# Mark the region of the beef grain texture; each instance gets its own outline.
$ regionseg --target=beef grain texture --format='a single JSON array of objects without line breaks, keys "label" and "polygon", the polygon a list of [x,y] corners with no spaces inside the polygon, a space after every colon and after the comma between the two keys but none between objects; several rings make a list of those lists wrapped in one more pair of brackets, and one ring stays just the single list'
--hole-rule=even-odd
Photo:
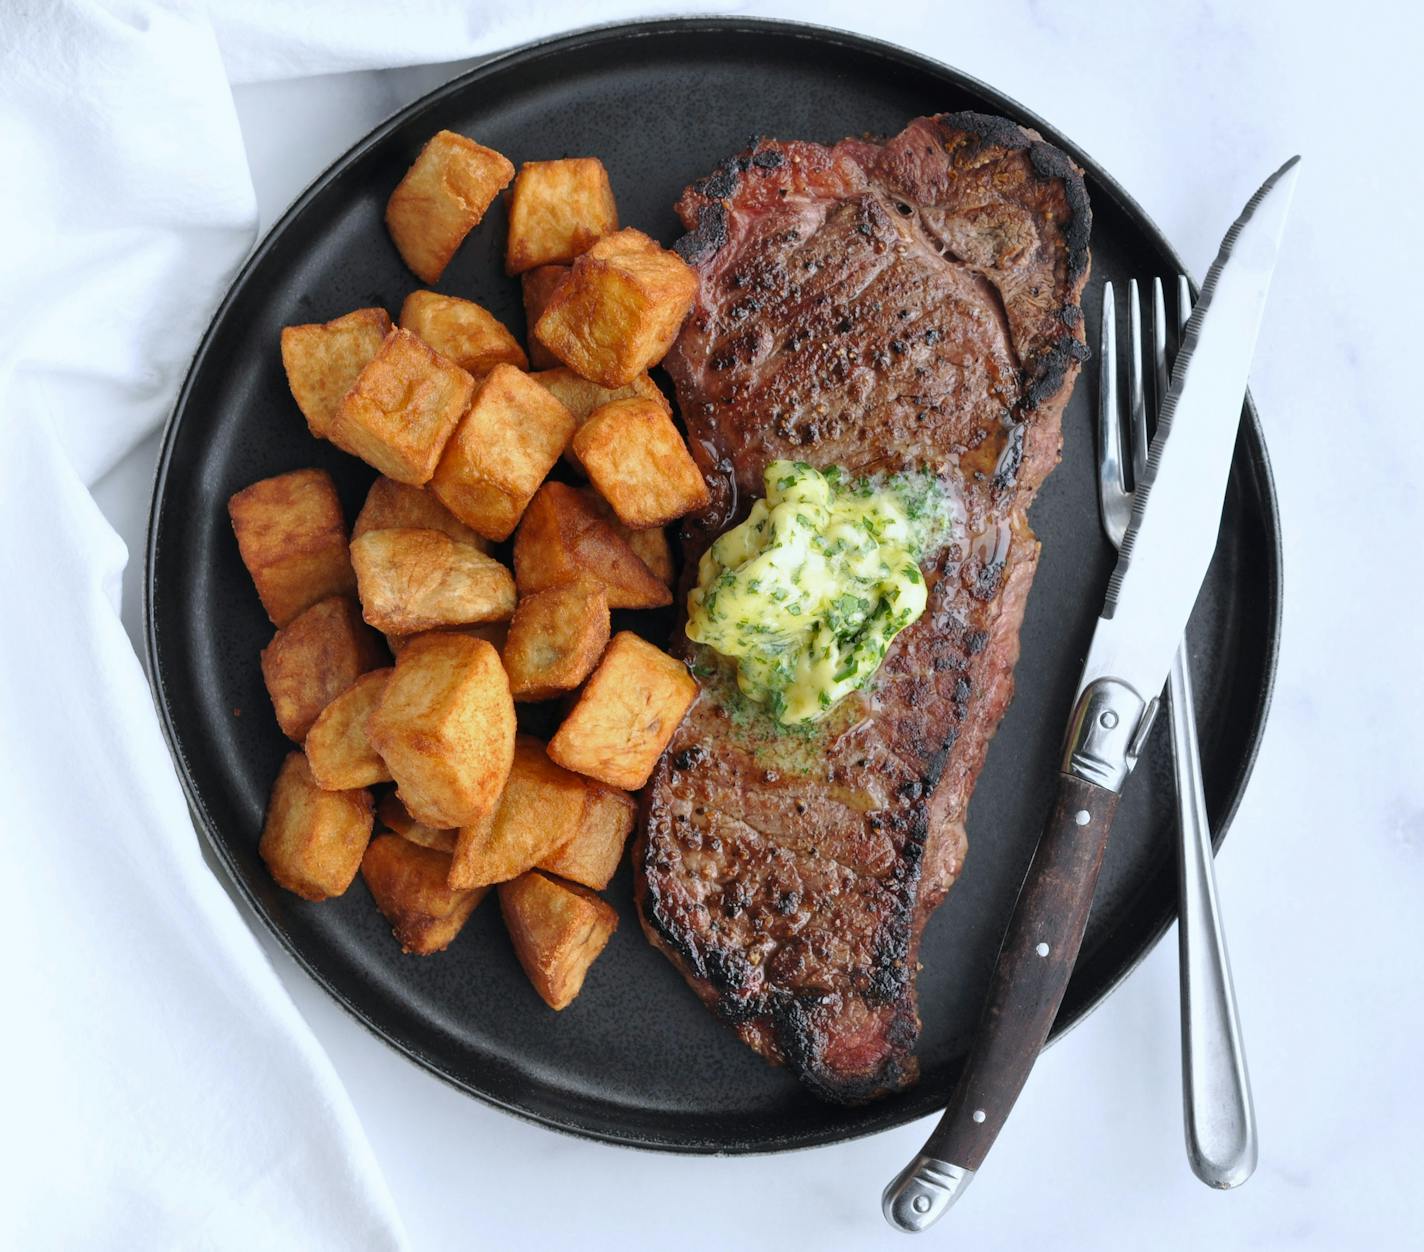
[{"label": "beef grain texture", "polygon": [[[966,850],[965,811],[989,741],[1011,697],[1019,629],[1039,550],[1024,511],[1060,454],[1062,411],[1086,352],[1080,297],[1088,273],[1090,213],[1081,173],[1061,152],[1005,119],[962,112],[917,120],[885,144],[850,138],[834,146],[762,140],[684,192],[676,208],[689,232],[677,247],[700,274],[700,296],[666,364],[713,502],[683,527],[685,592],[707,543],[744,516],[769,461],[786,458],[871,472],[928,466],[948,477],[961,497],[964,526],[923,567],[930,594],[926,613],[896,641],[869,691],[849,698],[811,733],[779,731],[714,677],[674,738],[647,791],[634,855],[640,913],[647,936],[674,962],[700,997],[766,1059],[788,1065],[819,1097],[861,1102],[915,1081],[918,1027],[914,976],[922,927],[959,872]],[[700,659],[678,629],[683,656]]]}]

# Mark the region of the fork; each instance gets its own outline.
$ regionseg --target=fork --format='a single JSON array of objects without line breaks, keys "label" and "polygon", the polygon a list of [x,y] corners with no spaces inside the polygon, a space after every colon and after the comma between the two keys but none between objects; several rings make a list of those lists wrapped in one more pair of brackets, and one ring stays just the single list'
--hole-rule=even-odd
[{"label": "fork", "polygon": [[[1179,824],[1179,948],[1184,1117],[1188,1157],[1194,1174],[1210,1187],[1229,1190],[1248,1179],[1257,1163],[1256,1125],[1232,979],[1217,896],[1210,829],[1205,805],[1186,638],[1174,656],[1168,686]],[[1123,470],[1130,453],[1133,489],[1143,480],[1149,448],[1148,404],[1144,380],[1142,317],[1137,280],[1129,282],[1128,398],[1125,408],[1119,402],[1115,297],[1110,281],[1103,286],[1098,427],[1100,508],[1104,529],[1113,546],[1120,547],[1131,516],[1133,497]],[[1166,301],[1161,279],[1152,280],[1152,351],[1154,416],[1168,389]],[[1193,303],[1187,278],[1177,276],[1178,332],[1186,323]]]}]

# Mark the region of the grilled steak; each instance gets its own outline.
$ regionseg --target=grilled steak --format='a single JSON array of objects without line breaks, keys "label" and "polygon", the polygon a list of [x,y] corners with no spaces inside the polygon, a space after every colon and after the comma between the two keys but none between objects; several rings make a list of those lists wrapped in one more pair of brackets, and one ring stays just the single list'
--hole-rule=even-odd
[{"label": "grilled steak", "polygon": [[[1019,629],[1039,550],[1024,511],[1059,455],[1061,413],[1086,352],[1079,298],[1087,276],[1090,214],[1081,173],[1061,152],[1004,119],[963,112],[918,120],[885,144],[850,138],[834,146],[762,140],[684,192],[677,209],[689,232],[677,248],[700,273],[699,299],[668,361],[692,447],[712,489],[712,505],[684,526],[685,584],[709,541],[745,515],[769,461],[784,458],[869,473],[927,466],[947,477],[963,508],[963,526],[922,567],[930,593],[926,613],[897,639],[873,682],[807,731],[784,728],[736,697],[732,680],[713,676],[664,756],[647,791],[635,862],[642,925],[702,998],[762,1055],[791,1067],[818,1096],[854,1103],[913,1082],[918,1021],[914,977],[921,930],[964,862],[966,808],[988,744],[1011,696]],[[707,660],[683,638],[684,656]]]}]

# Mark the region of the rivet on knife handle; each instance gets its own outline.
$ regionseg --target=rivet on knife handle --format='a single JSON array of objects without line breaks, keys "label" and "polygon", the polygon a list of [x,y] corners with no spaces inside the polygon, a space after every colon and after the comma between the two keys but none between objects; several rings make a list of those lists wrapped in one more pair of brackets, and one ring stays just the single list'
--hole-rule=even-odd
[{"label": "rivet on knife handle", "polygon": [[1056,800],[1023,883],[999,953],[980,1030],[953,1097],[919,1157],[888,1186],[881,1203],[888,1222],[907,1233],[926,1229],[957,1199],[983,1161],[1016,1100],[1052,1026],[1079,951],[1120,789],[1134,761],[1132,753],[1153,710],[1132,688],[1110,677],[1089,684],[1079,699],[1070,728]]}]

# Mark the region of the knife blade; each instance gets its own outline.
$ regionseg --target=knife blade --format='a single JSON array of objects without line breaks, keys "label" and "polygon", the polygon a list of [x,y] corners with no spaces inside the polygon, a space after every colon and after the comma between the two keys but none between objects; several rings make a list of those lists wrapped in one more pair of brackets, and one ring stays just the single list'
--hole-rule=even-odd
[{"label": "knife blade", "polygon": [[887,1222],[906,1233],[927,1229],[959,1198],[981,1165],[1019,1094],[1056,1016],[1079,951],[1118,799],[1153,722],[1160,692],[1214,551],[1251,361],[1296,181],[1299,159],[1295,156],[1264,182],[1227,233],[1183,336],[1131,520],[1077,687],[1054,802],[1007,926],[978,1034],[945,1112],[920,1153],[886,1188],[881,1203]]}]

